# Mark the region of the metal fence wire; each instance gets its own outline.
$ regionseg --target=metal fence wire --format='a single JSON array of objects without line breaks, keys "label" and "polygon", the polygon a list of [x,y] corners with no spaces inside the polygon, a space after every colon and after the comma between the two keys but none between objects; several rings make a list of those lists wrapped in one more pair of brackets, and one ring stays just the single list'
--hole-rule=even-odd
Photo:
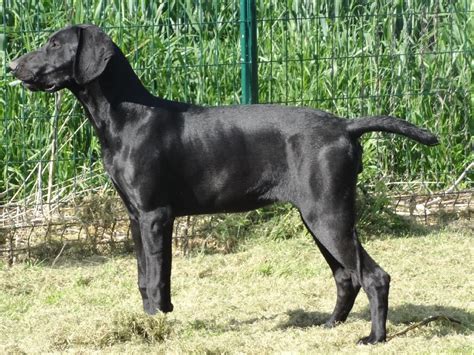
[{"label": "metal fence wire", "polygon": [[[403,193],[407,196],[394,200],[394,208],[405,214],[427,216],[435,206],[472,210],[472,106],[473,80],[472,75],[474,27],[473,21],[474,3],[470,1],[418,0],[348,0],[340,1],[318,0],[245,0],[237,1],[169,0],[108,0],[4,0],[0,7],[0,59],[3,64],[0,91],[0,251],[11,260],[40,243],[51,246],[53,234],[65,240],[73,236],[109,241],[126,239],[128,232],[120,203],[113,202],[113,190],[102,169],[99,145],[78,103],[68,91],[52,95],[26,92],[5,70],[8,61],[43,44],[51,33],[70,23],[91,23],[101,26],[121,48],[148,89],[158,96],[205,105],[216,105],[259,102],[316,107],[346,117],[389,114],[428,128],[440,136],[441,145],[430,149],[401,138],[372,134],[364,137],[364,171],[360,178],[361,184],[373,189],[383,186],[393,196]],[[192,235],[189,218],[177,223],[178,235]]]}]

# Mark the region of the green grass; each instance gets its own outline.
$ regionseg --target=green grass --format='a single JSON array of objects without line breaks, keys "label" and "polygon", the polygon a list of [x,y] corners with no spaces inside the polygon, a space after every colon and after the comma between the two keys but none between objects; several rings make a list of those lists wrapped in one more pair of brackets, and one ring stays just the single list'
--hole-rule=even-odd
[{"label": "green grass", "polygon": [[[441,189],[451,184],[471,160],[473,89],[472,71],[473,3],[466,1],[443,2],[434,0],[396,1],[284,1],[257,1],[258,23],[259,101],[318,107],[348,117],[381,114],[395,115],[433,130],[440,136],[441,146],[429,149],[400,138],[380,138],[379,134],[364,138],[364,181],[407,182],[432,190]],[[3,66],[0,76],[0,190],[3,203],[23,200],[49,202],[108,185],[101,166],[99,145],[79,106],[69,92],[63,95],[58,121],[54,120],[55,101],[52,95],[27,92],[19,86],[9,86],[12,79],[4,70],[7,61],[40,45],[54,31],[70,23],[94,23],[103,27],[121,47],[145,84],[153,93],[167,98],[209,105],[238,103],[240,95],[239,9],[236,1],[112,1],[6,0],[0,7],[0,56]],[[462,182],[461,188],[472,186],[472,175]],[[57,135],[56,150],[51,139]],[[50,169],[50,160],[56,161],[54,169]]]},{"label": "green grass", "polygon": [[72,260],[61,257],[53,268],[49,262],[16,265],[12,268],[2,267],[0,273],[0,353],[67,352],[142,353],[146,352],[249,353],[297,352],[302,353],[473,353],[474,327],[472,276],[473,232],[467,225],[399,237],[388,235],[364,243],[366,249],[392,276],[388,333],[393,334],[431,315],[445,315],[461,321],[461,325],[437,321],[413,330],[384,344],[366,347],[354,345],[358,338],[368,334],[370,327],[367,297],[361,293],[347,322],[333,329],[325,329],[319,325],[329,316],[335,301],[335,289],[329,269],[308,236],[302,233],[291,239],[272,239],[264,237],[248,240],[239,246],[236,252],[226,255],[197,253],[189,257],[174,257],[172,291],[175,312],[165,316],[147,317],[142,312],[136,282],[135,260],[131,256],[93,257]]}]

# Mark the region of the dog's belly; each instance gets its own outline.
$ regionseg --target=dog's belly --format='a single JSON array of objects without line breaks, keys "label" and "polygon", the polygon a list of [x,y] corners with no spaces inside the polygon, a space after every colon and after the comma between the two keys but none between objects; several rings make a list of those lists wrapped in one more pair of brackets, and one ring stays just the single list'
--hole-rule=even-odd
[{"label": "dog's belly", "polygon": [[237,200],[233,200],[217,203],[206,203],[208,204],[197,203],[192,197],[186,200],[177,200],[173,201],[173,211],[175,216],[177,216],[223,213],[233,213],[249,211],[265,206],[274,202],[270,200],[266,200],[250,197],[242,197]]},{"label": "dog's belly", "polygon": [[171,189],[174,193],[171,199],[171,203],[176,214],[181,215],[238,212],[252,210],[264,206],[280,199],[276,195],[279,186],[282,181],[282,177],[276,179],[267,173],[269,171],[233,171],[230,167],[227,172],[204,174],[193,179],[191,184],[189,180],[182,184],[178,182],[176,188]]}]

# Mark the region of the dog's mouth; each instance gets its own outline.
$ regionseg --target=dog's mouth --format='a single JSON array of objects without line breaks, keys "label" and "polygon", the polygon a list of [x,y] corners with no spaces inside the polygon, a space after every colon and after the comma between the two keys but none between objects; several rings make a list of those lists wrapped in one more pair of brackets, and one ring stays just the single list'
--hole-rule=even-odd
[{"label": "dog's mouth", "polygon": [[48,93],[52,93],[58,90],[59,88],[56,84],[46,85],[41,85],[37,83],[30,81],[23,81],[23,86],[27,88],[28,90],[33,91],[44,91]]},{"label": "dog's mouth", "polygon": [[32,72],[28,70],[14,70],[12,73],[14,77],[19,79],[11,84],[14,85],[21,82],[23,86],[29,90],[34,92],[39,91],[43,91],[48,93],[52,93],[62,88],[62,87],[53,81],[53,83],[44,82],[46,78],[39,77]]},{"label": "dog's mouth", "polygon": [[57,85],[54,84],[50,86],[45,88],[44,91],[50,93],[52,93],[60,89],[59,88]]}]

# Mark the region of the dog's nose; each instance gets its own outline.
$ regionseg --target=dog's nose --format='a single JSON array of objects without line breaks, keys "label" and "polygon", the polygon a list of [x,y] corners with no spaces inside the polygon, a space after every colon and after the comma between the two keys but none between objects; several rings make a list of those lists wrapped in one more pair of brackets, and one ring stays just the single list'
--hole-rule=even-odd
[{"label": "dog's nose", "polygon": [[10,71],[14,72],[18,67],[19,62],[18,60],[14,60],[10,62],[7,67],[9,70]]}]

